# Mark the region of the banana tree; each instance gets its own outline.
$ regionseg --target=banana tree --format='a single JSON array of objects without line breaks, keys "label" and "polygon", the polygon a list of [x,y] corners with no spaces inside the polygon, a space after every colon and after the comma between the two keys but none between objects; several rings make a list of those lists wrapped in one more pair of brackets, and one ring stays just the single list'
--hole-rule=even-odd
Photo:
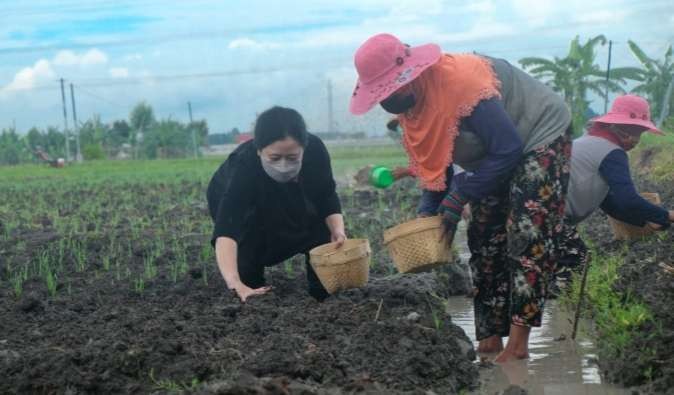
[{"label": "banana tree", "polygon": [[640,70],[641,74],[641,83],[633,88],[631,92],[645,96],[649,101],[651,105],[651,110],[657,125],[661,126],[663,122],[667,117],[672,106],[672,93],[674,82],[674,66],[672,46],[670,45],[666,51],[662,60],[655,60],[646,55],[644,51],[634,42],[629,39],[628,44],[632,53],[644,68]]},{"label": "banana tree", "polygon": [[608,43],[604,35],[598,35],[581,44],[578,35],[571,42],[569,51],[565,57],[561,58],[555,57],[551,60],[535,57],[524,58],[519,61],[523,68],[531,73],[534,77],[547,83],[554,90],[562,94],[572,112],[574,130],[579,131],[584,127],[590,103],[587,98],[589,91],[605,99],[607,92],[616,93],[614,92],[624,93],[624,84],[631,79],[641,79],[640,69],[627,67],[611,69],[608,81],[606,77],[606,71],[596,64],[596,47]]}]

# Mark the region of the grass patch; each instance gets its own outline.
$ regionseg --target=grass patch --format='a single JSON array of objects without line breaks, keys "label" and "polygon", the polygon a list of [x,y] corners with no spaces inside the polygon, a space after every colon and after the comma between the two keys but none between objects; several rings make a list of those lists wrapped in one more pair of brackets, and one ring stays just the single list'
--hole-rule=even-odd
[{"label": "grass patch", "polygon": [[[69,181],[80,183],[96,183],[102,181],[142,182],[149,180],[160,182],[174,182],[178,179],[201,180],[207,181],[226,157],[215,156],[192,159],[136,160],[112,160],[90,161],[80,164],[74,164],[61,169],[56,169],[40,164],[31,164],[15,166],[3,166],[0,175],[0,184],[20,184],[24,185],[36,183],[43,185],[47,183],[57,185]],[[371,164],[389,166],[406,165],[407,161],[401,145],[391,144],[378,146],[342,146],[328,147],[332,161],[333,173],[338,177],[353,173],[364,166]]]},{"label": "grass patch", "polygon": [[[618,359],[623,357],[626,350],[631,349],[630,345],[636,338],[645,336],[642,331],[645,324],[653,324],[653,316],[648,306],[641,301],[634,295],[618,292],[613,288],[619,276],[619,269],[623,263],[623,254],[611,255],[604,255],[592,248],[592,260],[588,273],[583,314],[593,319],[596,332],[596,339],[600,355],[606,358]],[[575,309],[580,294],[581,278],[582,274],[575,274],[569,292],[562,296],[562,302],[567,306]]]}]

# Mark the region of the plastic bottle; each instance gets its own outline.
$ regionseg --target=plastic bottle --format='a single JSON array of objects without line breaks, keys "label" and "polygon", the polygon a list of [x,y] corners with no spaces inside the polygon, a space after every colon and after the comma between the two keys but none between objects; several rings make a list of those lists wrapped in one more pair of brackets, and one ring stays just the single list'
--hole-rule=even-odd
[{"label": "plastic bottle", "polygon": [[384,166],[376,166],[371,169],[370,175],[370,182],[374,187],[381,188],[386,188],[393,184],[395,180],[392,171],[388,168]]}]

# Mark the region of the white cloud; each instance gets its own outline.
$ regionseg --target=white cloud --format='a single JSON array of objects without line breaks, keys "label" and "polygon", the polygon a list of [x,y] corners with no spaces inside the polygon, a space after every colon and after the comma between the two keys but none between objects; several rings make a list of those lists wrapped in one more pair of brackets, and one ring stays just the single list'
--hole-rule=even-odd
[{"label": "white cloud", "polygon": [[269,49],[278,48],[279,44],[272,42],[262,42],[251,39],[252,38],[243,37],[232,40],[228,45],[228,49]]},{"label": "white cloud", "polygon": [[3,95],[13,91],[22,90],[26,90],[34,88],[38,83],[47,81],[55,78],[55,74],[48,60],[44,59],[40,59],[31,67],[27,67],[22,69],[16,73],[12,81],[0,90]]},{"label": "white cloud", "polygon": [[[85,52],[77,53],[70,50],[64,50],[60,51],[51,59],[40,59],[32,66],[26,67],[18,71],[14,76],[11,82],[0,89],[0,93],[4,96],[11,92],[32,89],[38,84],[56,79],[55,65],[58,68],[78,66],[76,67],[84,67],[94,65],[104,64],[108,62],[108,58],[105,53],[95,48]],[[122,70],[116,70],[115,73],[122,73]],[[109,70],[112,76],[113,69]]]},{"label": "white cloud", "polygon": [[75,65],[82,66],[86,66],[100,64],[104,64],[108,62],[108,58],[105,53],[95,48],[81,54],[78,54],[70,50],[62,50],[57,53],[53,60],[53,64],[59,66],[71,66]]},{"label": "white cloud", "polygon": [[128,78],[129,74],[129,72],[128,68],[120,67],[114,67],[109,69],[109,73],[112,78]]}]

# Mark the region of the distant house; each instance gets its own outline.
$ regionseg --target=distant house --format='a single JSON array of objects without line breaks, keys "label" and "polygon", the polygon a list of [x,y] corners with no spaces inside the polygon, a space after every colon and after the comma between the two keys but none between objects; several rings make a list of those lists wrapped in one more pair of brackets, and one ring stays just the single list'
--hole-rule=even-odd
[{"label": "distant house", "polygon": [[248,141],[253,139],[253,137],[252,133],[242,133],[236,136],[236,142],[237,144],[241,144]]}]

